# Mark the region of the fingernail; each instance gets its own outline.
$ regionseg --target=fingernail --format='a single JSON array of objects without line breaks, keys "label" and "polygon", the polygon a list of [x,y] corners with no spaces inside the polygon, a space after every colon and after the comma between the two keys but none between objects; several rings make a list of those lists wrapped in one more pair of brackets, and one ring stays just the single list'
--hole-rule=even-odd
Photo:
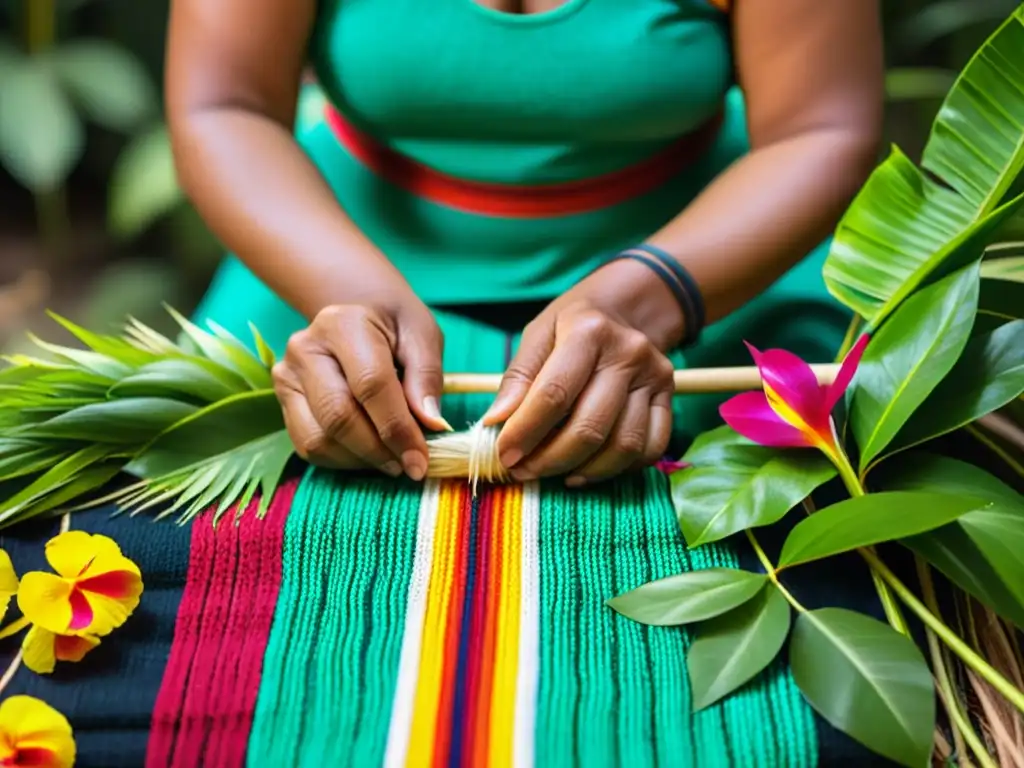
[{"label": "fingernail", "polygon": [[446,431],[454,431],[453,427],[445,420],[441,414],[437,398],[430,396],[426,396],[423,401],[423,410],[430,418],[441,423]]},{"label": "fingernail", "polygon": [[415,481],[420,481],[425,477],[427,468],[426,463],[421,453],[413,450],[409,450],[402,454],[402,463],[406,474]]},{"label": "fingernail", "polygon": [[588,480],[584,476],[578,475],[569,476],[565,481],[565,486],[569,488],[579,488],[585,486]]},{"label": "fingernail", "polygon": [[521,450],[517,449],[509,449],[499,455],[499,459],[502,465],[506,468],[510,468],[514,466],[523,458],[523,454]]},{"label": "fingernail", "polygon": [[536,479],[535,474],[525,470],[513,470],[510,474],[513,480],[520,482],[527,482]]},{"label": "fingernail", "polygon": [[379,470],[393,477],[397,477],[402,474],[403,470],[401,465],[396,461],[389,461],[381,466]]}]

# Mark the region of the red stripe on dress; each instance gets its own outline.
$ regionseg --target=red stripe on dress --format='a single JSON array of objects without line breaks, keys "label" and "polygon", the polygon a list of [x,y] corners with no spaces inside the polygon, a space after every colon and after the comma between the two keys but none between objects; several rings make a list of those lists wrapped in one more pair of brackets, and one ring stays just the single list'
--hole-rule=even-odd
[{"label": "red stripe on dress", "polygon": [[255,500],[236,525],[230,510],[215,528],[209,511],[193,521],[189,568],[176,622],[173,643],[154,710],[146,760],[146,768],[235,768],[244,765],[266,647],[281,582],[284,525],[298,483],[292,480],[279,487],[264,519],[257,518]]},{"label": "red stripe on dress", "polygon": [[683,136],[663,150],[628,168],[578,181],[538,185],[499,184],[464,180],[437,171],[399,153],[353,126],[340,112],[328,104],[325,112],[326,122],[340,143],[356,158],[380,177],[417,196],[464,212],[508,218],[541,218],[573,215],[607,208],[639,197],[661,186],[700,157],[716,138],[724,115],[719,112],[694,131]]}]

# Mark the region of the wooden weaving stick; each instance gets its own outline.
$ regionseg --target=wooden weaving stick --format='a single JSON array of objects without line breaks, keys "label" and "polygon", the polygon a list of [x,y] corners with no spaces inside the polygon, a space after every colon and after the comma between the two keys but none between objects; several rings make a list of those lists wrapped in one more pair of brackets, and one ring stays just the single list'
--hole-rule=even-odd
[{"label": "wooden weaving stick", "polygon": [[[734,392],[761,389],[761,378],[756,366],[683,369],[674,372],[675,394]],[[500,384],[501,374],[454,373],[445,375],[443,393],[448,394],[497,393]],[[816,364],[810,366],[816,375],[819,383],[826,385],[834,381],[840,366],[836,364]]]}]

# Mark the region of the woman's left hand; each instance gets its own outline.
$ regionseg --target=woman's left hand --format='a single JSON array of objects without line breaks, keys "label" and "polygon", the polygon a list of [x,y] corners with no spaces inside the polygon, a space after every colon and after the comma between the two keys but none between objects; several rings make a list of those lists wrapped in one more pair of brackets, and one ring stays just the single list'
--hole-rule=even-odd
[{"label": "woman's left hand", "polygon": [[551,304],[525,329],[519,350],[505,374],[496,401],[483,420],[487,424],[504,423],[498,441],[499,459],[518,481],[556,475],[569,475],[565,484],[574,487],[609,478],[631,468],[655,462],[662,457],[670,439],[672,418],[673,366],[664,353],[681,334],[681,313],[671,293],[649,269],[632,261],[619,261],[602,268]]}]

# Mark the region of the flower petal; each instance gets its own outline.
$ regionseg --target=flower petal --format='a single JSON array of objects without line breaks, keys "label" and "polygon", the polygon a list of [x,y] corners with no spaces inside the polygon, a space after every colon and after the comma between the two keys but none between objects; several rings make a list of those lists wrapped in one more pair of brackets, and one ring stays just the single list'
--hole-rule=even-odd
[{"label": "flower petal", "polygon": [[46,544],[45,552],[47,560],[57,573],[67,578],[79,577],[95,561],[109,560],[111,558],[123,558],[117,544],[110,538],[100,535],[93,535],[77,529],[59,534]]},{"label": "flower petal", "polygon": [[[80,579],[77,583],[78,588],[86,592],[96,593],[114,599],[131,599],[138,598],[143,590],[142,581],[137,571],[120,570],[107,572],[98,575]],[[88,573],[93,572],[90,567]]]},{"label": "flower petal", "polygon": [[17,593],[18,589],[18,579],[13,565],[9,555],[6,551],[0,549],[0,597],[10,597]]},{"label": "flower petal", "polygon": [[28,669],[38,674],[48,674],[53,672],[56,663],[55,640],[59,635],[37,626],[33,626],[25,636],[22,643],[23,661]]},{"label": "flower petal", "polygon": [[[0,737],[16,750],[16,755],[20,761],[15,765],[34,765],[49,768],[72,768],[76,752],[71,726],[62,714],[40,700],[24,695],[14,695],[4,700],[0,705]],[[36,762],[24,762],[32,759]]]},{"label": "flower petal", "polygon": [[79,631],[87,629],[93,623],[94,615],[93,608],[86,597],[84,592],[78,588],[74,588],[69,596],[69,601],[72,613],[72,617],[67,629],[71,631]]},{"label": "flower petal", "polygon": [[84,630],[89,634],[102,637],[106,635],[123,624],[138,605],[139,601],[138,596],[120,599],[113,599],[97,593],[81,591],[87,601],[92,612],[91,622],[85,627],[75,629]]},{"label": "flower petal", "polygon": [[781,349],[771,349],[761,352],[748,343],[747,347],[758,367],[764,386],[769,389],[807,424],[813,429],[819,427],[825,415],[823,394],[813,371],[808,364],[795,354]]},{"label": "flower petal", "polygon": [[868,334],[862,334],[844,358],[836,377],[832,384],[826,387],[824,396],[826,408],[829,414],[845,393],[855,374],[870,338]]},{"label": "flower petal", "polygon": [[18,604],[22,612],[32,623],[56,633],[64,633],[71,624],[73,615],[71,601],[72,585],[66,580],[49,573],[34,571],[25,574],[22,579],[17,598]]},{"label": "flower petal", "polygon": [[100,639],[89,635],[56,635],[53,645],[55,655],[57,660],[74,662],[81,661],[87,653],[100,644]]},{"label": "flower petal", "polygon": [[719,411],[724,421],[738,433],[759,444],[772,447],[810,447],[814,445],[803,432],[786,422],[773,410],[764,393],[755,391],[739,394],[722,404]]}]

